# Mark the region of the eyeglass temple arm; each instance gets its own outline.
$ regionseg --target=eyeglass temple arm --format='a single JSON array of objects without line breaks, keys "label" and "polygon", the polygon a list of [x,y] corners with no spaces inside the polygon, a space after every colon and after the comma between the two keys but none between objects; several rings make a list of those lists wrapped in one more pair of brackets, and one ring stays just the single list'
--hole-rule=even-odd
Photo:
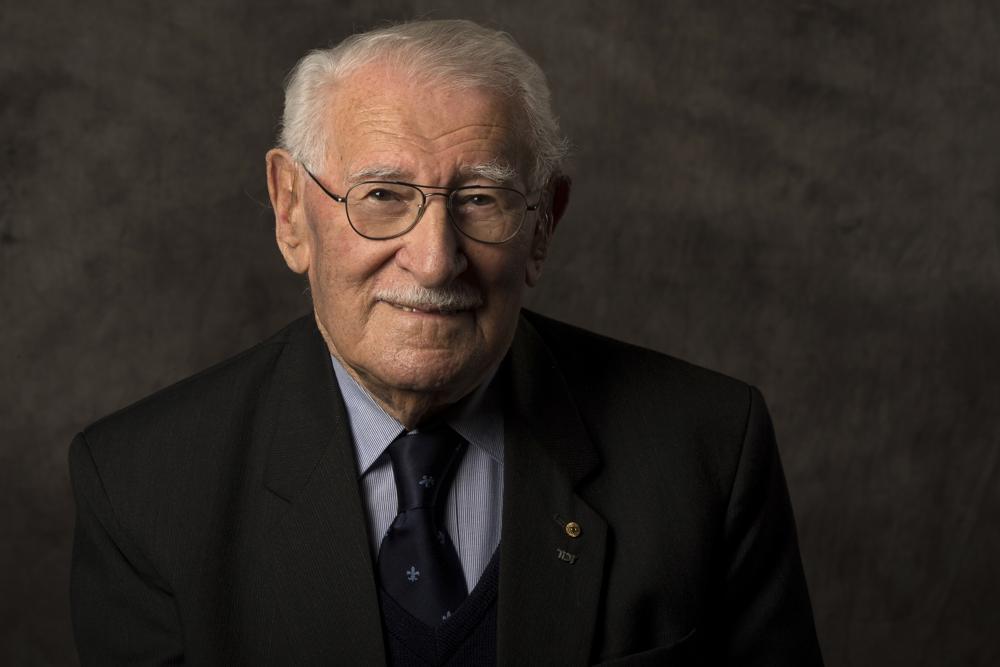
[{"label": "eyeglass temple arm", "polygon": [[304,170],[323,192],[339,203],[346,204],[346,198],[333,193],[325,187],[311,171],[303,166]]}]

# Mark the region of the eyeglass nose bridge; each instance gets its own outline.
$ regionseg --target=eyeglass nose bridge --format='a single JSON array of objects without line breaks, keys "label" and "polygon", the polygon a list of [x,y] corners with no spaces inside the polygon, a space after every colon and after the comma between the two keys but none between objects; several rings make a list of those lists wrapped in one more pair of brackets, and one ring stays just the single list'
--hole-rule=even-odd
[{"label": "eyeglass nose bridge", "polygon": [[415,220],[407,230],[407,232],[413,229],[421,220],[429,205],[429,198],[433,196],[438,196],[443,197],[447,216],[452,225],[457,225],[451,210],[451,198],[452,192],[426,192],[421,188],[416,188],[421,194],[423,198]]}]

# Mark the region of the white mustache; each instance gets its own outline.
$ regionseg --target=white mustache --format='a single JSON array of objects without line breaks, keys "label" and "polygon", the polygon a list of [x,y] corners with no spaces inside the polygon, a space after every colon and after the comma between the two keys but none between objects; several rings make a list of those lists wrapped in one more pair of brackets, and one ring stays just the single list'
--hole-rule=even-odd
[{"label": "white mustache", "polygon": [[464,283],[456,283],[445,287],[437,288],[427,288],[415,285],[387,287],[378,289],[374,295],[377,300],[420,310],[456,311],[481,307],[483,303],[482,295],[478,290]]}]

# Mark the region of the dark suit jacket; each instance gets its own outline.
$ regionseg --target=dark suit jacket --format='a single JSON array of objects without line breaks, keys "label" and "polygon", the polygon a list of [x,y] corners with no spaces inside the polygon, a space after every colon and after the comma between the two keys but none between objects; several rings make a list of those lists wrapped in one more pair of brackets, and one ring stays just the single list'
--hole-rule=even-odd
[{"label": "dark suit jacket", "polygon": [[[497,626],[499,664],[661,664],[816,665],[821,663],[786,489],[766,408],[758,392],[742,383],[673,359],[525,313],[499,378],[505,383],[505,480]],[[240,665],[370,665],[385,661],[377,593],[346,413],[323,341],[312,318],[304,318],[248,351],[85,428],[71,446],[70,463],[78,510],[70,595],[79,653],[85,665],[155,664]],[[575,538],[564,527],[571,520],[583,529]]]}]

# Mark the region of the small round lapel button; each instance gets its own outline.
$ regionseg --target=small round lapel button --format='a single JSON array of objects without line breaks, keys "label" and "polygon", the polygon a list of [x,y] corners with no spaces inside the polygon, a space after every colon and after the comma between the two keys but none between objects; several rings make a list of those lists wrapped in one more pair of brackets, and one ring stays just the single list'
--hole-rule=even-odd
[{"label": "small round lapel button", "polygon": [[572,538],[576,538],[580,536],[581,532],[581,528],[579,524],[573,521],[569,521],[565,526],[565,531],[568,536]]}]

